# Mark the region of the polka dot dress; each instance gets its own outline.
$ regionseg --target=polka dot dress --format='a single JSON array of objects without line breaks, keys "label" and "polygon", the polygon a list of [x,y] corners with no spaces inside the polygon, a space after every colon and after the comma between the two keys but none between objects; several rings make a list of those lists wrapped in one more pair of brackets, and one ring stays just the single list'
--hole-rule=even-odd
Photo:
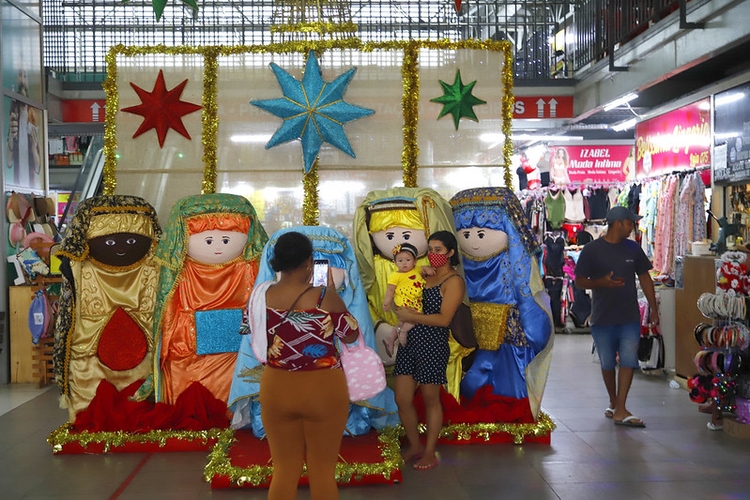
[{"label": "polka dot dress", "polygon": [[[449,330],[445,327],[437,327],[418,324],[408,332],[406,347],[401,345],[398,349],[394,371],[394,375],[411,375],[419,384],[436,384],[440,385],[447,384],[446,371],[450,350],[448,343]],[[423,289],[423,310],[425,314],[434,314],[440,311],[442,303],[442,297],[440,293],[440,285]]]}]

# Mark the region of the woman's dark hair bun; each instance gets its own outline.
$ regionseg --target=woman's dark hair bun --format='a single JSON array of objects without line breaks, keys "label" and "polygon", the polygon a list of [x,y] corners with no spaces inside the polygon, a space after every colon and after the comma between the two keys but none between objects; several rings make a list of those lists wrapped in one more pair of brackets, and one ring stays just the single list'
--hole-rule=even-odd
[{"label": "woman's dark hair bun", "polygon": [[309,238],[301,233],[297,232],[288,232],[279,237],[274,246],[274,252],[270,262],[272,269],[276,272],[288,271],[297,268],[312,256],[313,250],[312,244]]}]

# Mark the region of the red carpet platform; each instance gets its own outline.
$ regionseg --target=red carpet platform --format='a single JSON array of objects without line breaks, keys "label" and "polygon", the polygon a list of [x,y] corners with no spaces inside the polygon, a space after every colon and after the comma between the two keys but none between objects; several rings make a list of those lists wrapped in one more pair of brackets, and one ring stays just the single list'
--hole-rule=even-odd
[{"label": "red carpet platform", "polygon": [[197,381],[181,393],[174,405],[149,401],[137,401],[132,397],[145,382],[140,379],[119,392],[111,382],[103,379],[98,386],[96,394],[87,408],[76,414],[75,422],[65,424],[51,433],[47,440],[55,454],[89,454],[147,452],[208,451],[218,442],[219,437],[228,431],[229,420],[226,409],[226,403],[218,399]]},{"label": "red carpet platform", "polygon": [[[258,439],[249,431],[241,430],[222,435],[209,457],[209,462],[205,469],[205,480],[210,482],[213,489],[234,488],[268,488],[273,471],[267,441]],[[343,438],[336,473],[338,485],[372,484],[377,483],[393,484],[402,481],[400,448],[398,440],[399,428],[389,428],[380,433],[374,431],[362,436]],[[307,478],[304,473],[300,480],[300,484],[307,484]]]},{"label": "red carpet platform", "polygon": [[53,449],[53,454],[88,454],[162,452],[209,451],[219,440],[222,435],[233,432],[227,429],[218,428],[199,431],[175,430],[154,430],[142,433],[119,431],[107,431],[91,432],[87,431],[71,432],[71,423],[66,423],[51,433],[47,441]]},{"label": "red carpet platform", "polygon": [[[441,388],[441,401],[443,409],[443,426],[439,435],[439,442],[449,444],[494,443],[511,443],[515,444],[530,443],[551,444],[551,433],[556,427],[547,414],[540,412],[536,421],[532,415],[527,398],[519,399],[501,396],[492,393],[492,386],[483,386],[478,390],[473,398],[469,400],[462,397],[460,403],[443,388]],[[417,392],[414,399],[415,406],[420,422],[425,422],[425,411],[421,393]],[[424,433],[424,425],[420,425],[420,431]]]}]

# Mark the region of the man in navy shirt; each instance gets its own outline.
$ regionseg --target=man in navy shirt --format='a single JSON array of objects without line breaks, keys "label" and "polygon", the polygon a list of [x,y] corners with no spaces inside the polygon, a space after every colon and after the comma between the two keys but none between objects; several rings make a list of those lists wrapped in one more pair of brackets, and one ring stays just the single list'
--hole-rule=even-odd
[{"label": "man in navy shirt", "polygon": [[[600,359],[603,379],[610,399],[610,404],[604,415],[614,419],[615,424],[636,427],[645,427],[643,421],[629,412],[626,407],[627,396],[631,385],[634,371],[639,366],[637,354],[640,336],[640,315],[635,277],[637,276],[642,290],[649,304],[649,320],[652,325],[658,324],[659,317],[653,282],[648,272],[652,267],[650,261],[638,244],[628,238],[635,228],[635,223],[641,218],[626,207],[618,206],[608,211],[606,218],[609,228],[604,236],[585,245],[582,250],[575,269],[575,283],[578,288],[592,289],[592,313],[590,318],[591,332]],[[619,356],[619,369],[616,377],[615,368],[618,352]]]}]

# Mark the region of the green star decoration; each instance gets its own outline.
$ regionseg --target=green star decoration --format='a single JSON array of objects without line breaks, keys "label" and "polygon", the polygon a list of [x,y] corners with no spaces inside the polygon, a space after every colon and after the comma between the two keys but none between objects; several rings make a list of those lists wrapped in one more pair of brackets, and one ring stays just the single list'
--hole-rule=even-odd
[{"label": "green star decoration", "polygon": [[431,99],[430,102],[434,102],[443,104],[443,108],[437,120],[448,114],[452,114],[455,127],[458,130],[460,118],[465,117],[477,122],[479,121],[473,110],[473,106],[484,104],[487,102],[472,95],[473,88],[476,83],[476,80],[466,85],[462,84],[460,70],[457,70],[454,83],[451,85],[439,80],[444,92],[443,96]]}]

